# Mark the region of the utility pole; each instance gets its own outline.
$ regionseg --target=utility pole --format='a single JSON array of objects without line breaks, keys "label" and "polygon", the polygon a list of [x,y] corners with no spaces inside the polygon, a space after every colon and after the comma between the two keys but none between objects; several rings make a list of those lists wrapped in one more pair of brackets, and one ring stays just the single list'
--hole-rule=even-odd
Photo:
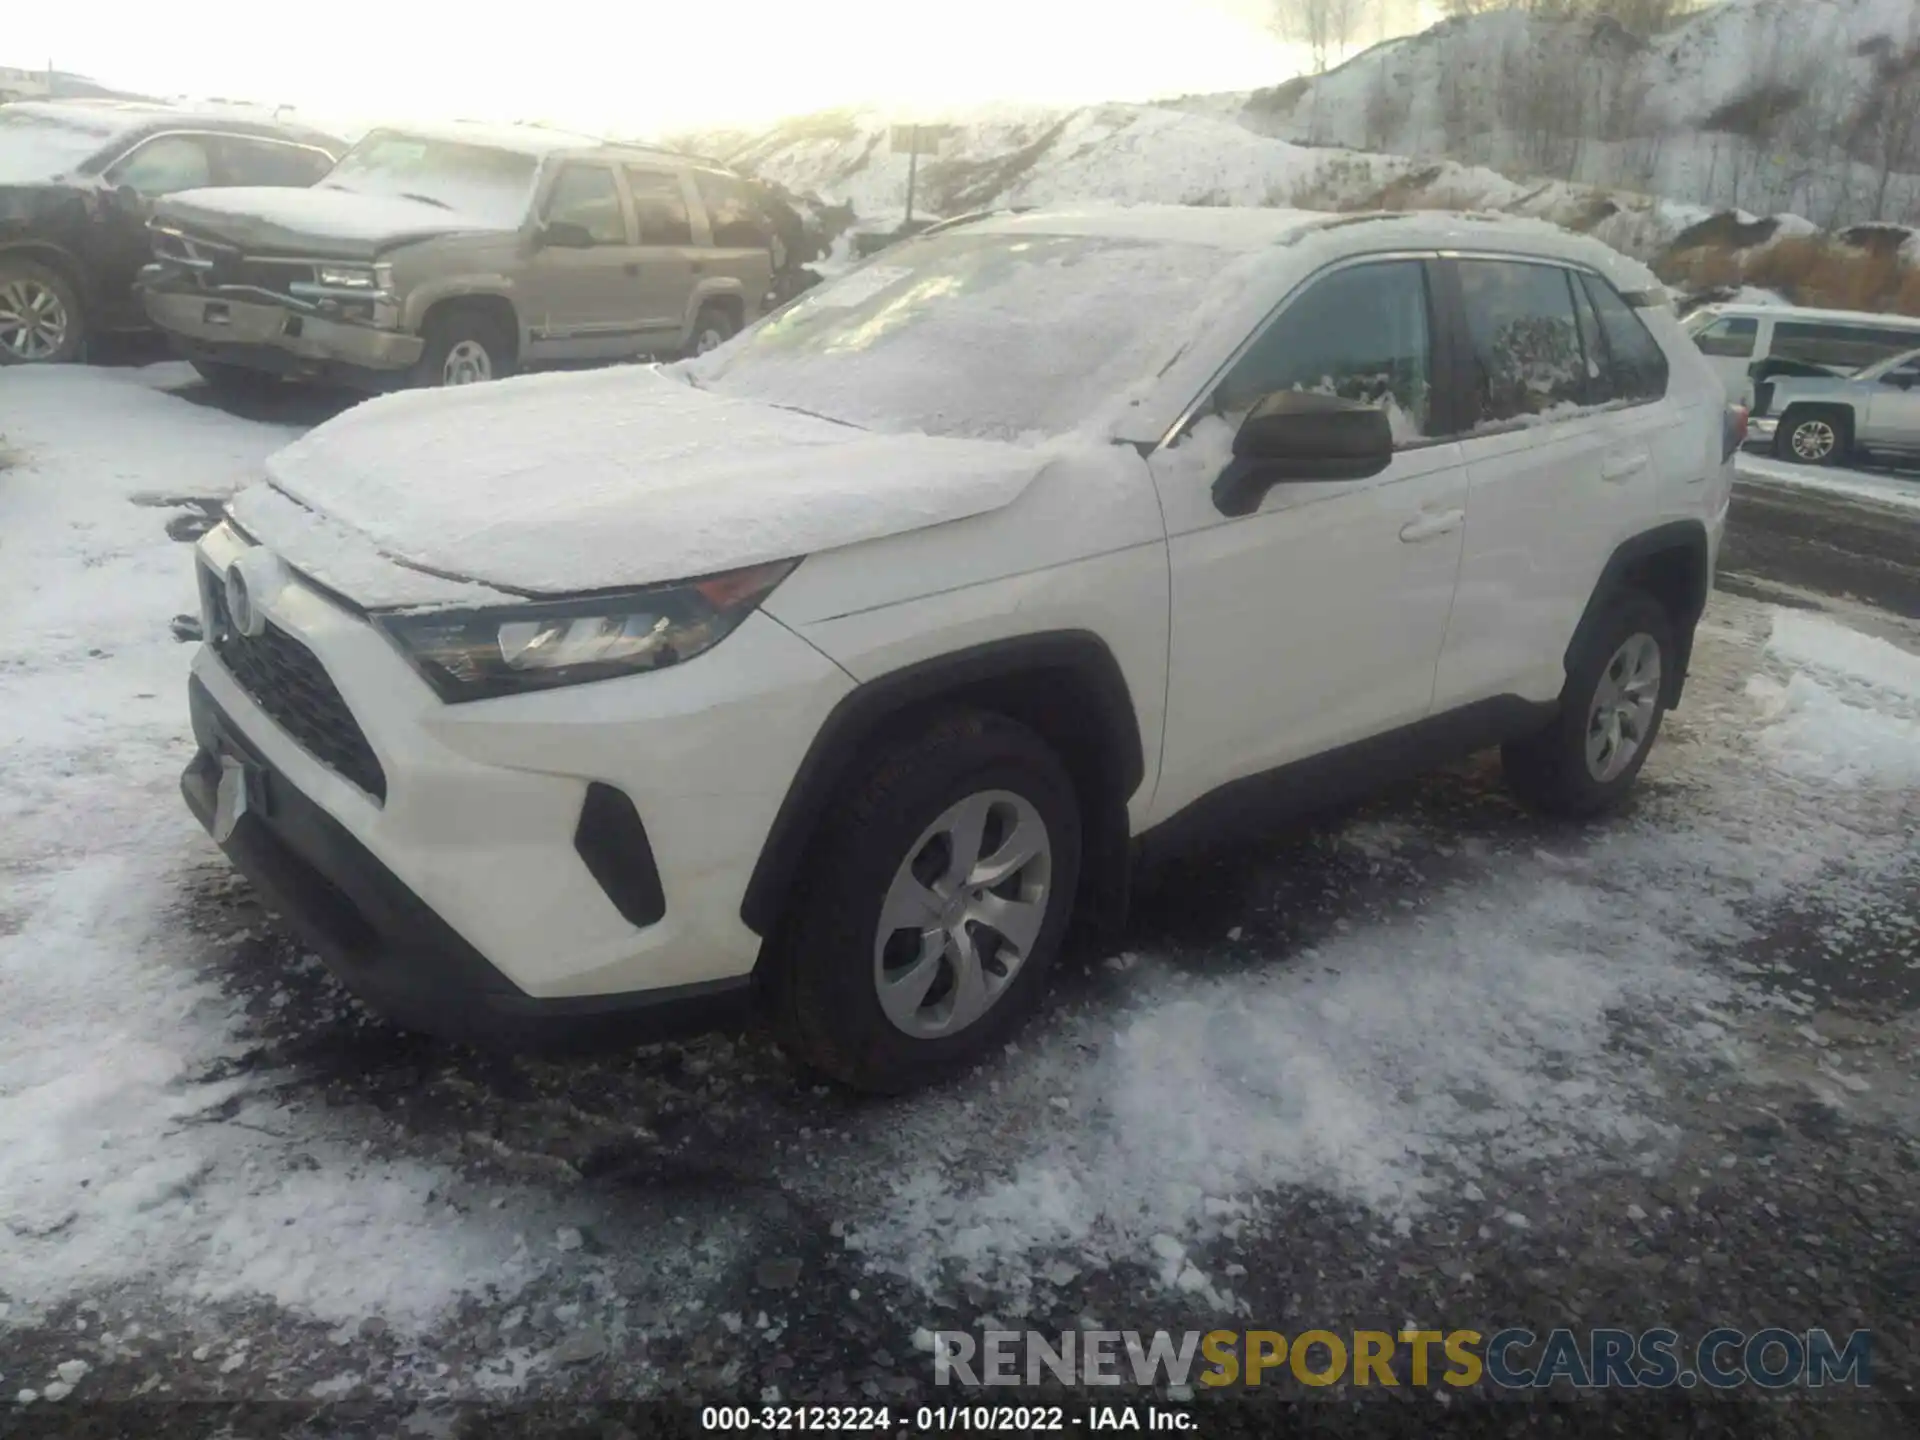
[{"label": "utility pole", "polygon": [[917,173],[917,161],[919,150],[919,125],[911,126],[910,135],[909,168],[906,202],[906,217],[902,227],[903,232],[910,229],[912,223]]}]

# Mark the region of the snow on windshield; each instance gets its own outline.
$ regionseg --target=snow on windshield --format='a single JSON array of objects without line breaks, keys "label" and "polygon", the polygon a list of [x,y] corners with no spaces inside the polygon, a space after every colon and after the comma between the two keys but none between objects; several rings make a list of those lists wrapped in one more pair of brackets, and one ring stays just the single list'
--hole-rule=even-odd
[{"label": "snow on windshield", "polygon": [[83,114],[53,116],[43,111],[0,107],[0,183],[27,183],[52,180],[69,172],[109,143],[117,130]]},{"label": "snow on windshield", "polygon": [[697,385],[878,430],[916,430],[940,436],[1009,440],[1061,434],[1083,426],[1157,370],[1193,330],[1195,312],[1222,269],[1223,255],[1213,247],[1100,237],[949,232],[904,243],[871,263],[809,293],[791,307],[717,352],[687,365],[684,372]]},{"label": "snow on windshield", "polygon": [[425,138],[390,132],[376,132],[356,144],[319,186],[353,193],[421,199],[502,227],[515,226],[524,215],[537,165],[533,157],[507,150]]}]

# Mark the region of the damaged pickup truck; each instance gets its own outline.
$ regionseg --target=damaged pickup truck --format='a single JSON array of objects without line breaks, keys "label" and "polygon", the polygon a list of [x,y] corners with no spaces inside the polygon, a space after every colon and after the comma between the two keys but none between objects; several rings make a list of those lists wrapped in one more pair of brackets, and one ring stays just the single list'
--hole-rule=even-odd
[{"label": "damaged pickup truck", "polygon": [[147,314],[213,385],[237,388],[270,376],[323,380],[370,390],[474,383],[550,362],[607,361],[711,349],[760,316],[772,277],[772,230],[741,178],[688,156],[530,127],[457,126],[370,132],[310,191],[197,191],[171,197],[151,223],[154,260],[141,274]]}]

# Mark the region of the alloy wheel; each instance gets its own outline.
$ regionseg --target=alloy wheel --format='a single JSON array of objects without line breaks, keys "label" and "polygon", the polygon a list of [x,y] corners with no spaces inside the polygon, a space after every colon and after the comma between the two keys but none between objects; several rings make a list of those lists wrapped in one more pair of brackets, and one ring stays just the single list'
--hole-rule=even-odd
[{"label": "alloy wheel", "polygon": [[883,901],[874,946],[874,980],[882,1009],[894,1026],[914,1038],[933,1039],[956,1034],[977,1022],[1006,994],[1040,935],[1051,898],[1052,842],[1042,818],[1033,803],[1008,790],[976,792],[948,808],[922,833],[899,866]]},{"label": "alloy wheel", "polygon": [[1820,419],[1809,419],[1797,424],[1790,439],[1790,447],[1797,458],[1808,461],[1823,461],[1832,454],[1837,444],[1837,435],[1833,426],[1827,421]]},{"label": "alloy wheel", "polygon": [[1590,777],[1604,785],[1622,774],[1648,741],[1657,709],[1662,673],[1659,643],[1652,636],[1641,631],[1629,637],[1616,651],[1600,677],[1587,721],[1585,754]]},{"label": "alloy wheel", "polygon": [[35,280],[16,278],[0,284],[0,346],[18,361],[43,362],[58,354],[66,342],[71,321],[65,304],[54,289]]},{"label": "alloy wheel", "polygon": [[443,364],[442,383],[447,386],[481,383],[493,379],[493,371],[490,354],[481,342],[464,338],[452,345]]}]

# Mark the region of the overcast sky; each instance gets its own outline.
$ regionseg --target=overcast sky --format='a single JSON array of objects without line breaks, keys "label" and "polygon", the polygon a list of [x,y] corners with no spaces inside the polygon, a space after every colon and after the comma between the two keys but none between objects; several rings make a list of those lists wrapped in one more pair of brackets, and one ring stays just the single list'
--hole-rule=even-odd
[{"label": "overcast sky", "polygon": [[0,0],[0,64],[73,70],[105,83],[165,95],[215,96],[297,106],[319,117],[533,119],[641,134],[720,124],[758,124],[786,115],[845,105],[881,105],[904,117],[982,101],[1086,102],[1271,85],[1304,68],[1304,56],[1265,30],[1270,0],[730,0],[647,0],[623,5],[567,0],[457,6],[420,0],[335,0],[309,7],[241,0],[198,0],[184,9],[141,0]]}]

